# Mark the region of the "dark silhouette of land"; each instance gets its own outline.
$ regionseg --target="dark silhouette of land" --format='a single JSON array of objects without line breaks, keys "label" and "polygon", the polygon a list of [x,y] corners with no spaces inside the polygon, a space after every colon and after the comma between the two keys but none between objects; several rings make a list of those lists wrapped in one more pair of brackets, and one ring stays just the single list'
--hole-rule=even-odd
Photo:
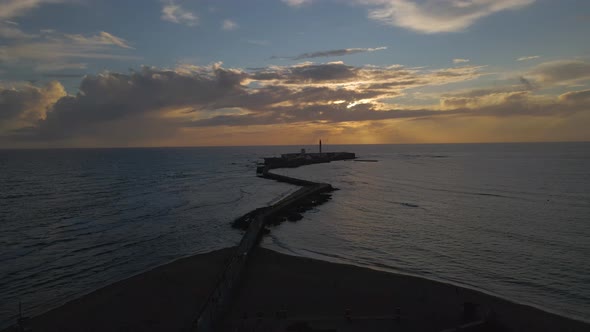
[{"label": "dark silhouette of land", "polygon": [[[208,253],[181,259],[115,283],[74,300],[44,314],[32,318],[28,324],[34,332],[43,331],[73,331],[187,331],[199,309],[205,302],[211,290],[215,285],[220,272],[233,249],[224,249]],[[15,328],[5,331],[19,331]]]},{"label": "dark silhouette of land", "polygon": [[[496,320],[510,327],[506,329],[491,325],[464,331],[588,331],[590,325],[467,289],[416,277],[399,275],[357,267],[280,254],[266,249],[257,248],[252,253],[239,290],[220,331],[288,331],[306,331],[305,323],[312,328],[335,328],[339,331],[440,331],[463,323],[464,302],[479,303],[479,310],[493,310]],[[217,279],[219,273],[234,247],[179,260],[105,287],[32,319],[30,325],[35,332],[53,331],[190,331],[198,310],[207,298]],[[345,316],[348,309],[350,319]]]}]

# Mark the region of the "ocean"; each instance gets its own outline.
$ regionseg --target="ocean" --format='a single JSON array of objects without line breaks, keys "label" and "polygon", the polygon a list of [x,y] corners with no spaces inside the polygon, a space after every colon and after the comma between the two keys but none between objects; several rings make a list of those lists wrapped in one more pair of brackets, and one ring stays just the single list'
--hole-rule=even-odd
[{"label": "ocean", "polygon": [[[590,179],[590,143],[533,143],[529,144],[473,144],[324,146],[324,151],[349,151],[378,162],[343,161],[279,170],[275,172],[334,185],[341,190],[334,192],[332,200],[305,213],[302,221],[275,226],[262,245],[281,252],[400,273],[415,275],[468,287],[567,316],[590,321]],[[20,302],[25,315],[35,315],[101,287],[182,257],[236,245],[242,232],[229,227],[232,220],[258,207],[270,205],[298,188],[294,186],[259,178],[254,175],[258,159],[305,148],[314,152],[315,146],[261,147],[16,150],[0,150],[0,327],[15,322]]]}]

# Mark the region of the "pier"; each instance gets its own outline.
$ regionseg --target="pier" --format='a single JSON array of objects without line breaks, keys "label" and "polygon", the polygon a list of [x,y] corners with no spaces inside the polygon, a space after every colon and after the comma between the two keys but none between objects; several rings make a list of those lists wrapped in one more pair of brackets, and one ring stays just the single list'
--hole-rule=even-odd
[{"label": "pier", "polygon": [[216,326],[221,322],[231,303],[232,297],[239,286],[240,279],[247,264],[249,255],[259,242],[261,238],[268,230],[266,226],[279,223],[287,219],[300,217],[298,212],[320,204],[329,199],[327,193],[335,190],[330,184],[313,182],[277,174],[269,172],[271,169],[282,168],[290,168],[319,163],[325,163],[338,160],[355,159],[355,153],[341,152],[322,153],[320,140],[320,153],[306,153],[304,149],[300,153],[284,154],[279,158],[264,158],[264,164],[257,166],[257,175],[264,178],[300,186],[301,188],[271,206],[257,209],[235,220],[232,226],[246,230],[243,237],[228,261],[220,276],[216,286],[201,309],[196,320],[193,325],[192,331],[203,332],[215,331]]},{"label": "pier", "polygon": [[266,172],[271,169],[282,168],[294,168],[306,165],[321,163],[328,163],[332,161],[345,160],[354,160],[356,157],[355,153],[345,152],[313,153],[306,153],[304,149],[299,153],[282,154],[281,157],[264,158],[264,164],[258,166],[257,171],[257,175],[265,175]]}]

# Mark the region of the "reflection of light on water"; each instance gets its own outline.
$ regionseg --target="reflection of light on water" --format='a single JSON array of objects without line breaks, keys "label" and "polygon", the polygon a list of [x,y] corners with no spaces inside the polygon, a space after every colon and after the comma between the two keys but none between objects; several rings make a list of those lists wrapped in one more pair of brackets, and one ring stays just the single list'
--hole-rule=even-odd
[{"label": "reflection of light on water", "polygon": [[[316,213],[306,213],[303,220],[294,225],[282,225],[272,232],[272,239],[265,242],[266,246],[300,255],[404,272],[476,287],[521,302],[529,303],[565,314],[590,319],[590,309],[584,305],[590,298],[590,286],[585,281],[585,261],[590,250],[586,241],[590,233],[590,226],[583,221],[590,213],[587,191],[589,178],[578,177],[590,164],[588,144],[540,145],[457,145],[357,147],[350,148],[361,158],[379,159],[378,163],[337,162],[294,169],[278,170],[284,174],[330,183],[341,190],[334,193],[332,201],[317,208]],[[582,162],[571,163],[572,159]]]},{"label": "reflection of light on water", "polygon": [[181,257],[234,245],[240,240],[240,233],[229,226],[233,219],[291,192],[294,186],[256,178],[254,171],[255,159],[270,154],[266,149],[248,148],[198,148],[194,149],[65,150],[27,155],[15,150],[9,158],[1,156],[2,160],[11,160],[20,166],[4,165],[8,171],[0,173],[0,219],[0,242],[5,244],[0,254],[0,273],[3,277],[0,286],[0,327],[15,321],[17,303],[22,300],[26,316],[45,310],[97,288]]},{"label": "reflection of light on water", "polygon": [[[590,166],[588,144],[337,146],[325,145],[329,151],[350,151],[365,159],[379,159],[378,163],[338,162],[275,171],[319,182],[328,182],[342,190],[334,192],[332,200],[305,213],[303,221],[278,225],[264,241],[266,246],[297,254],[419,275],[476,286],[510,298],[544,306],[551,305],[560,312],[589,318],[587,303],[590,296],[586,265],[590,224],[585,222],[590,213],[587,170]],[[233,245],[240,239],[240,232],[230,228],[230,221],[250,210],[275,202],[297,188],[292,186],[255,177],[255,162],[261,157],[279,154],[294,147],[262,147],[255,148],[152,149],[57,151],[28,155],[17,154],[2,158],[6,172],[0,172],[0,243],[5,244],[0,254],[0,275],[5,276],[0,287],[0,323],[14,321],[14,303],[22,300],[28,315],[112,282],[180,257]]]}]

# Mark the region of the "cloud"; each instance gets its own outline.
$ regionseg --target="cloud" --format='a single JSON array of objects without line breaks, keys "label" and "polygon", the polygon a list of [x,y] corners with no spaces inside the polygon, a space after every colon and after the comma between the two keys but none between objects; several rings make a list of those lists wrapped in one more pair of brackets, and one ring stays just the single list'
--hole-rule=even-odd
[{"label": "cloud", "polygon": [[590,90],[583,90],[581,91],[574,91],[565,93],[559,96],[559,99],[564,102],[570,104],[582,104],[589,105],[590,108]]},{"label": "cloud", "polygon": [[191,27],[197,25],[199,21],[198,15],[186,9],[180,5],[174,0],[162,0],[163,3],[161,19],[166,21]]},{"label": "cloud", "polygon": [[0,38],[7,39],[26,39],[33,38],[36,36],[22,31],[18,26],[17,22],[7,21],[0,21]]},{"label": "cloud", "polygon": [[569,115],[579,112],[590,112],[590,90],[574,91],[565,93],[556,97],[552,96],[534,95],[530,86],[522,84],[508,85],[501,87],[475,89],[443,94],[440,99],[441,108],[453,110],[463,109],[466,115],[477,116],[492,116],[496,117],[519,116],[560,116]]},{"label": "cloud", "polygon": [[0,132],[10,130],[34,126],[40,120],[45,119],[47,110],[66,94],[65,90],[60,83],[53,81],[42,87],[38,87],[31,84],[20,84],[16,86],[0,86]]},{"label": "cloud", "polygon": [[470,60],[469,59],[455,58],[454,60],[453,58],[453,63],[456,64],[458,64],[470,62]]},{"label": "cloud", "polygon": [[[29,122],[17,132],[12,124],[13,132],[32,141],[50,141],[87,138],[98,139],[112,139],[117,136],[116,127],[121,139],[130,139],[131,132],[120,128],[134,126],[133,139],[145,138],[160,133],[172,135],[182,129],[212,126],[267,125],[279,123],[295,123],[325,121],[336,122],[402,118],[430,114],[436,111],[414,112],[405,109],[394,112],[382,112],[380,99],[396,97],[405,89],[421,86],[445,84],[474,78],[478,76],[476,68],[467,68],[430,71],[421,71],[399,67],[356,67],[337,62],[324,64],[307,63],[283,67],[271,67],[250,71],[222,67],[221,62],[208,67],[185,65],[173,70],[145,67],[138,71],[126,74],[108,72],[93,76],[85,76],[80,84],[79,93],[73,96],[61,96],[32,126]],[[22,98],[20,108],[14,108],[13,114],[24,114],[26,107]],[[439,75],[443,72],[452,72],[454,75]]]},{"label": "cloud", "polygon": [[282,2],[283,2],[290,6],[295,7],[299,7],[303,5],[309,4],[313,1],[311,0],[282,0]]},{"label": "cloud", "polygon": [[[72,0],[0,0],[0,39],[9,40],[9,42],[0,47],[0,60],[10,58],[12,46],[19,47],[18,43],[26,42],[28,40],[38,39],[46,35],[55,33],[55,30],[41,30],[39,34],[32,34],[22,31],[19,26],[19,23],[11,20],[10,19],[24,15],[44,4],[54,4],[72,2]],[[39,65],[43,68],[43,63]]]},{"label": "cloud", "polygon": [[67,2],[70,0],[2,0],[0,3],[0,19],[9,19],[21,16],[34,9],[35,9],[44,4],[55,4]]},{"label": "cloud", "polygon": [[525,86],[527,90],[534,90],[538,87],[536,85],[529,80],[524,77],[520,76],[522,77],[519,77],[519,80],[523,86]]},{"label": "cloud", "polygon": [[[517,10],[533,4],[536,0],[407,0],[349,0],[349,2],[369,7],[369,18],[387,24],[426,34],[457,32],[462,31],[474,24],[479,20],[496,13],[509,10]],[[310,0],[282,0],[288,4],[295,7],[313,2]]]},{"label": "cloud", "polygon": [[540,64],[524,75],[527,79],[531,79],[545,86],[558,85],[569,85],[576,84],[590,80],[590,62],[579,60],[560,60],[558,61],[553,61]]},{"label": "cloud", "polygon": [[492,95],[507,94],[525,92],[533,91],[529,86],[519,81],[520,84],[505,85],[500,87],[486,88],[471,89],[459,91],[448,93],[442,95],[443,98],[451,97],[456,98],[477,98],[486,97]]},{"label": "cloud", "polygon": [[428,34],[437,33],[462,31],[484,17],[503,11],[520,9],[531,4],[536,0],[428,0],[419,2],[407,0],[362,0],[361,3],[372,5],[377,8],[370,10],[369,17],[384,23]]},{"label": "cloud", "polygon": [[[34,70],[41,72],[51,72],[69,70],[75,70],[86,69],[89,65],[86,63],[79,63],[75,62],[71,63],[57,62],[49,62],[47,63],[39,63],[34,66]],[[57,75],[59,74],[54,74]]]},{"label": "cloud", "polygon": [[[240,87],[244,74],[242,72],[218,67],[206,70],[195,66],[193,72],[184,67],[184,73],[168,70],[160,70],[146,67],[141,70],[130,74],[106,73],[95,76],[87,76],[81,81],[78,95],[65,97],[56,102],[44,121],[40,122],[37,133],[41,137],[48,139],[59,139],[65,136],[79,136],[89,132],[104,134],[112,125],[137,121],[151,128],[176,122],[174,118],[166,118],[167,110],[188,107],[196,109],[204,108],[213,103],[243,91]],[[62,128],[70,128],[66,133]],[[138,136],[142,132],[138,127]]]},{"label": "cloud", "polygon": [[86,75],[82,73],[63,74],[65,73],[48,73],[50,74],[45,74],[42,76],[47,78],[62,79],[66,79],[70,78],[73,79],[77,78],[81,78]]},{"label": "cloud", "polygon": [[532,60],[540,58],[540,56],[536,55],[534,56],[525,56],[518,58],[517,57],[517,61],[525,61]]},{"label": "cloud", "polygon": [[529,91],[520,86],[511,86],[511,87],[484,89],[476,89],[455,93],[443,94],[440,99],[440,104],[443,109],[451,109],[464,108],[479,109],[483,107],[488,107],[506,104],[521,99],[528,99],[529,95]]},{"label": "cloud", "polygon": [[43,142],[58,142],[62,144],[123,145],[144,145],[150,142],[166,142],[175,137],[203,132],[212,133],[211,128],[223,126],[225,132],[247,132],[249,127],[264,131],[277,126],[303,126],[329,128],[346,128],[350,125],[361,126],[377,122],[444,119],[451,118],[532,118],[569,117],[589,110],[588,90],[567,92],[559,96],[533,95],[533,86],[520,79],[510,85],[461,91],[440,95],[439,104],[416,106],[395,104],[397,99],[416,89],[469,81],[482,76],[483,67],[467,66],[436,69],[408,68],[401,66],[351,66],[339,61],[321,64],[303,63],[290,66],[272,66],[254,69],[225,68],[220,62],[207,67],[186,65],[171,69],[148,67],[127,73],[105,72],[98,75],[87,75],[82,79],[76,95],[66,95],[61,85],[38,87],[29,84],[18,87],[0,87],[0,95],[5,96],[0,111],[0,142],[27,142],[34,145]]},{"label": "cloud", "polygon": [[228,31],[235,30],[240,26],[235,22],[229,19],[226,19],[222,21],[222,30]]},{"label": "cloud", "polygon": [[84,69],[88,65],[84,62],[80,62],[80,59],[134,60],[138,58],[119,52],[133,49],[126,40],[109,33],[102,31],[95,35],[65,34],[50,31],[30,39],[19,40],[11,44],[0,46],[0,65],[28,65],[39,71],[50,71],[70,69]]},{"label": "cloud", "polygon": [[92,36],[85,36],[78,34],[74,35],[68,34],[64,35],[65,38],[73,40],[76,43],[80,45],[85,45],[93,47],[104,46],[116,46],[122,48],[129,49],[133,49],[133,47],[129,46],[128,42],[121,38],[115,36],[107,32],[101,31],[98,35]]},{"label": "cloud", "polygon": [[297,60],[311,59],[315,58],[326,57],[337,57],[361,53],[367,53],[379,51],[388,49],[386,47],[378,47],[374,48],[351,48],[331,50],[314,52],[309,53],[305,53],[295,56],[287,57],[283,57],[273,56],[274,59],[281,58]]}]

